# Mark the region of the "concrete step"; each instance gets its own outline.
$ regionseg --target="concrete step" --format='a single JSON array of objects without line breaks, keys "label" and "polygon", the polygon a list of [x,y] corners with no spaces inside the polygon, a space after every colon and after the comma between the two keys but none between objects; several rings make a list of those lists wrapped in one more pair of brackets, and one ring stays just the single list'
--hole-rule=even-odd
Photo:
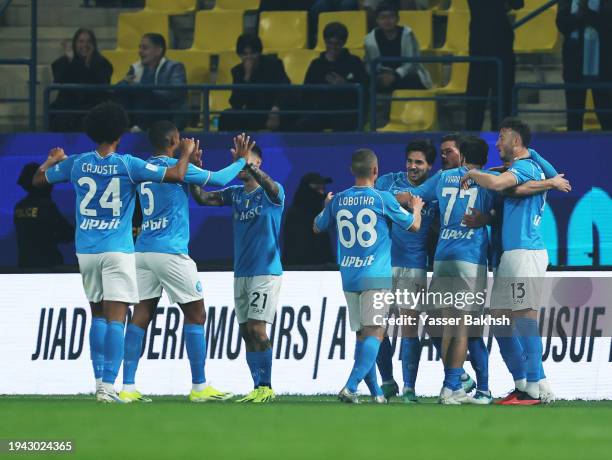
[{"label": "concrete step", "polygon": [[[66,39],[71,40],[76,30],[73,26],[68,26],[46,27],[42,26],[37,28],[37,37],[38,41],[56,41]],[[25,41],[29,43],[30,39],[30,27],[18,26],[7,26],[0,28],[0,41],[8,40],[15,41]],[[112,40],[116,38],[117,29],[116,26],[103,26],[95,28],[94,32],[98,41],[103,40]]]},{"label": "concrete step", "polygon": [[[131,9],[107,8],[88,8],[72,6],[52,5],[47,6],[43,5],[39,5],[38,12],[38,26],[62,26],[78,28],[79,27],[85,27],[95,29],[98,27],[111,26],[116,26],[119,13],[130,11],[138,11]],[[30,8],[16,5],[11,5],[0,19],[0,25],[21,26],[30,26]]]},{"label": "concrete step", "polygon": [[[39,41],[37,45],[37,50],[38,56],[37,60],[38,64],[50,64],[56,59],[63,55],[63,49],[61,45],[61,40],[54,40],[52,41]],[[25,41],[19,41],[12,43],[4,41],[0,41],[0,55],[4,58],[26,58],[30,56],[30,43]],[[113,49],[116,45],[116,38],[99,40],[98,43],[100,49]]]}]

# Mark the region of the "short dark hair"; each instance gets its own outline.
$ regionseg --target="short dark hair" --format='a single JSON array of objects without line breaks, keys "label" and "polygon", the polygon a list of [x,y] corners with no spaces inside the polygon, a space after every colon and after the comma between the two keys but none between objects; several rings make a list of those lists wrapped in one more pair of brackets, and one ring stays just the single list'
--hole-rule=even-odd
[{"label": "short dark hair", "polygon": [[352,160],[351,167],[352,171],[355,176],[360,178],[369,177],[371,174],[372,167],[377,163],[377,157],[375,153],[369,149],[363,148],[355,151],[352,156]]},{"label": "short dark hair", "polygon": [[395,14],[395,16],[399,16],[399,10],[398,6],[395,2],[385,1],[381,1],[376,8],[375,13],[375,14],[377,18],[379,14],[383,12],[391,12]]},{"label": "short dark hair", "polygon": [[460,152],[467,163],[483,166],[488,162],[488,145],[484,139],[473,135],[467,135],[462,138],[459,147]]},{"label": "short dark hair", "polygon": [[441,142],[442,143],[451,141],[456,143],[458,147],[461,141],[462,135],[462,134],[458,132],[454,132],[447,134],[442,137]]},{"label": "short dark hair", "polygon": [[161,47],[162,49],[162,55],[166,55],[165,54],[167,47],[166,41],[163,35],[162,35],[158,33],[147,33],[143,35],[143,38],[146,38],[151,41],[151,42],[154,46]]},{"label": "short dark hair", "polygon": [[343,24],[339,22],[331,22],[325,26],[323,33],[323,37],[325,41],[326,41],[332,38],[336,38],[342,42],[342,43],[346,43],[348,36],[348,31],[347,27]]},{"label": "short dark hair", "polygon": [[236,47],[236,54],[240,55],[244,52],[246,48],[250,48],[256,53],[262,53],[263,49],[263,45],[261,39],[257,35],[250,33],[246,33],[239,36],[237,40]]},{"label": "short dark hair", "polygon": [[113,102],[104,102],[92,108],[85,117],[84,122],[85,133],[97,144],[112,143],[119,140],[129,127],[129,118],[127,113],[123,107]]},{"label": "short dark hair", "polygon": [[519,135],[522,143],[525,148],[529,147],[531,139],[531,130],[528,124],[516,117],[506,117],[501,123],[499,129],[509,129],[513,131]]},{"label": "short dark hair", "polygon": [[178,131],[177,127],[172,122],[163,120],[165,121],[159,121],[152,124],[148,131],[148,138],[154,150],[159,151],[164,150],[171,145],[173,134]]},{"label": "short dark hair", "polygon": [[263,160],[263,156],[261,148],[257,144],[251,149],[251,153],[255,154],[256,155],[261,159],[259,160]]},{"label": "short dark hair", "polygon": [[409,153],[415,151],[419,151],[423,153],[428,164],[431,165],[434,163],[436,156],[436,150],[432,142],[428,139],[421,138],[419,139],[415,139],[408,143],[406,150],[406,159]]},{"label": "short dark hair", "polygon": [[33,162],[26,164],[22,169],[17,181],[17,184],[21,186],[28,193],[32,192],[35,188],[33,185],[33,178],[35,174],[40,166],[40,164]]}]

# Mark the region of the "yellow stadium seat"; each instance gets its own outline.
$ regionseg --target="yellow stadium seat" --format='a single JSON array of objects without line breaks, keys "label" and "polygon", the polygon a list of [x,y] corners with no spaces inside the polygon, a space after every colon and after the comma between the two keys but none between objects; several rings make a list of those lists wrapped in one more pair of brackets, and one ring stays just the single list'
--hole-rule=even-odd
[{"label": "yellow stadium seat", "polygon": [[279,53],[279,57],[283,62],[287,74],[292,84],[303,84],[306,73],[311,62],[318,57],[320,53],[314,50],[304,49],[297,49],[295,50],[287,51]]},{"label": "yellow stadium seat", "polygon": [[339,22],[345,25],[348,30],[348,37],[345,47],[351,49],[358,49],[364,47],[364,40],[367,33],[367,19],[365,10],[359,11],[327,12],[319,14],[318,21],[318,36],[316,49],[321,51],[325,50],[325,44],[323,38],[323,31],[326,25],[332,22]]},{"label": "yellow stadium seat", "polygon": [[402,25],[409,26],[413,31],[418,41],[421,50],[428,50],[432,48],[433,40],[433,31],[432,12],[429,10],[424,10],[422,11],[400,11],[399,16],[399,24]]},{"label": "yellow stadium seat", "polygon": [[526,10],[530,10],[528,11],[534,10],[542,6],[550,0],[524,0],[524,4],[523,9]]},{"label": "yellow stadium seat", "polygon": [[203,51],[187,49],[188,50],[168,50],[166,56],[170,59],[183,63],[185,67],[187,82],[189,84],[205,84],[210,82],[210,54]]},{"label": "yellow stadium seat", "polygon": [[259,35],[263,44],[264,53],[277,52],[307,47],[307,12],[303,11],[284,11],[282,12],[261,12],[259,20]]},{"label": "yellow stadium seat", "polygon": [[439,2],[433,9],[436,15],[445,15],[451,12],[460,11],[469,11],[468,0],[450,0],[450,5],[445,10],[442,6],[445,2]]},{"label": "yellow stadium seat", "polygon": [[139,55],[137,50],[102,50],[101,52],[104,57],[109,60],[113,67],[113,71],[111,79],[111,84],[116,84],[125,77],[128,72],[130,65],[140,60]]},{"label": "yellow stadium seat", "polygon": [[[554,7],[546,10],[531,20],[515,29],[515,36],[514,49],[516,53],[526,54],[533,53],[543,53],[556,51],[559,43],[559,33],[556,24],[556,17],[557,9]],[[518,11],[516,14],[517,21],[525,17],[531,11]]]},{"label": "yellow stadium seat", "polygon": [[169,35],[168,18],[168,14],[141,11],[133,13],[120,13],[118,21],[117,44],[117,50],[134,50],[138,49],[141,38],[146,33],[158,33],[165,37],[168,48],[170,48]]},{"label": "yellow stadium seat", "polygon": [[[419,101],[420,100],[408,101],[398,101],[394,100],[391,104],[390,120],[388,124],[376,131],[383,132],[429,131],[435,128],[436,118],[436,101],[431,100]],[[403,97],[434,96],[434,91],[412,90],[397,90],[393,92],[393,97]]]},{"label": "yellow stadium seat", "polygon": [[238,10],[242,11],[251,10],[258,10],[260,5],[260,0],[216,0],[214,8],[216,10]]},{"label": "yellow stadium seat", "polygon": [[[597,131],[601,130],[601,126],[595,112],[585,112],[583,122],[583,131]],[[594,101],[593,97],[592,90],[587,90],[585,108],[588,110],[594,110]]]},{"label": "yellow stadium seat", "polygon": [[445,43],[441,48],[437,48],[433,50],[436,54],[451,54],[455,55],[460,54],[467,54],[469,47],[469,29],[470,15],[469,11],[453,11],[448,14],[448,18]]},{"label": "yellow stadium seat", "polygon": [[197,0],[146,0],[145,7],[145,11],[158,12],[162,12],[168,14],[183,14],[192,12],[197,9]]},{"label": "yellow stadium seat", "polygon": [[[241,62],[239,57],[234,53],[220,53],[217,70],[216,84],[231,84],[232,80],[231,69],[236,65]],[[221,111],[230,108],[229,100],[231,95],[231,90],[214,90],[209,92],[209,111]],[[211,120],[219,117],[219,114],[211,114],[209,118]]]},{"label": "yellow stadium seat", "polygon": [[449,82],[445,86],[436,89],[436,93],[441,94],[454,94],[465,93],[467,90],[467,86],[469,70],[469,63],[456,62],[451,64],[451,73]]},{"label": "yellow stadium seat", "polygon": [[243,11],[212,11],[199,11],[195,17],[194,35],[192,49],[211,52],[212,53],[230,51],[235,51],[237,38],[243,33]]}]

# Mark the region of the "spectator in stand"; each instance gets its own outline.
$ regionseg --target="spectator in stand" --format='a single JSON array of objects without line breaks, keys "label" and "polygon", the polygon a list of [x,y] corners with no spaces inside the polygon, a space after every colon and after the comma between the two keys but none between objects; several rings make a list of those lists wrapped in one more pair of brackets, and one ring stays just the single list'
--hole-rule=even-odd
[{"label": "spectator in stand", "polygon": [[[326,49],[320,56],[312,61],[306,73],[304,84],[316,84],[343,85],[353,83],[360,84],[365,90],[367,78],[363,63],[360,58],[352,54],[344,47],[348,37],[348,30],[344,25],[338,22],[332,22],[325,27],[323,35]],[[305,90],[302,94],[302,108],[314,110],[346,110],[357,109],[359,101],[355,91],[341,90],[335,91]],[[326,129],[331,129],[335,131],[344,131],[357,130],[361,128],[357,126],[358,118],[356,114],[309,114],[299,119],[296,125],[298,131],[320,131]]]},{"label": "spectator in stand", "polygon": [[[468,76],[467,95],[473,97],[490,97],[491,130],[496,131],[499,123],[496,96],[501,97],[502,111],[501,115],[502,119],[509,115],[511,110],[512,94],[515,78],[515,57],[513,49],[514,33],[508,14],[509,10],[523,8],[524,0],[468,0],[471,17],[470,21],[469,50],[470,56],[487,57],[496,57],[500,59],[502,64],[503,86],[500,91],[498,87],[498,69],[496,65],[491,63],[471,63]],[[468,101],[466,115],[466,130],[471,131],[480,131],[483,125],[486,100]]]},{"label": "spectator in stand", "polygon": [[33,177],[40,165],[36,163],[28,163],[23,167],[17,182],[27,193],[27,196],[17,203],[14,210],[14,222],[17,238],[18,264],[19,268],[47,268],[63,264],[63,259],[58,247],[58,243],[67,243],[72,241],[74,237],[74,229],[60,212],[51,198],[52,185],[42,188],[33,187],[32,183]]},{"label": "spectator in stand", "polygon": [[[377,27],[370,32],[365,38],[365,53],[366,69],[370,73],[370,63],[380,57],[418,57],[420,53],[419,45],[411,27],[398,25],[399,17],[399,11],[393,2],[382,2],[376,8],[376,21]],[[370,75],[370,78],[376,78],[378,91],[390,92],[396,89],[430,89],[433,85],[429,74],[422,64],[411,62],[390,62],[378,64],[375,75]]]},{"label": "spectator in stand", "polygon": [[322,176],[314,171],[304,175],[301,179],[292,204],[288,209],[284,229],[284,257],[283,264],[288,265],[319,265],[336,262],[332,249],[329,233],[325,232],[314,234],[312,225],[314,218],[323,210],[326,193],[325,186],[332,182],[331,178]]},{"label": "spectator in stand", "polygon": [[[133,63],[126,76],[118,85],[174,85],[178,86],[187,84],[184,64],[165,58],[166,42],[164,37],[157,33],[147,33],[141,39],[139,46],[140,61]],[[127,91],[120,94],[121,101],[128,111],[133,110],[167,110],[168,114],[130,114],[132,131],[137,132],[145,130],[156,121],[165,120],[172,121],[180,130],[185,127],[188,116],[178,113],[171,113],[174,111],[187,109],[187,92],[183,89],[172,90],[164,89],[163,90],[141,91]]]},{"label": "spectator in stand", "polygon": [[[558,8],[556,23],[564,38],[562,54],[563,58],[563,78],[566,83],[579,83],[606,82],[612,84],[612,0],[560,0]],[[567,130],[572,131],[582,131],[584,112],[569,112],[569,110],[581,110],[585,108],[586,89],[566,90],[567,118]],[[595,108],[599,110],[603,109],[612,110],[612,88],[592,89]],[[597,116],[603,130],[612,130],[612,113],[608,113],[597,111]]]},{"label": "spectator in stand", "polygon": [[[231,94],[230,103],[232,110],[255,110],[264,111],[268,113],[222,113],[219,122],[219,130],[224,131],[255,130],[265,129],[274,131],[281,129],[281,117],[277,114],[284,102],[285,97],[283,91],[273,91],[234,89]],[[241,63],[232,68],[232,84],[289,84],[290,81],[285,71],[282,61],[275,56],[262,54],[263,46],[260,38],[252,34],[243,34],[237,39],[236,52],[241,59]]]},{"label": "spectator in stand", "polygon": [[[99,53],[94,32],[88,29],[80,28],[75,33],[71,42],[64,42],[64,55],[52,63],[53,82],[59,84],[86,84],[90,85],[103,84],[109,84],[113,70],[112,64]],[[85,111],[105,100],[108,96],[106,92],[74,91],[60,90],[55,100],[49,107],[55,110],[81,110]],[[58,113],[51,115],[50,124],[50,129],[54,131],[69,132],[82,131],[81,121],[85,113],[66,114]]]}]

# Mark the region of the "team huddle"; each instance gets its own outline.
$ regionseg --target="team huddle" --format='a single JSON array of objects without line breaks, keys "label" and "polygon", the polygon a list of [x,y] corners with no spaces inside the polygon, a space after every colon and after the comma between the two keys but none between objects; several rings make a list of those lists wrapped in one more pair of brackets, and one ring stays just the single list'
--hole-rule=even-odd
[{"label": "team huddle", "polygon": [[[542,366],[542,345],[536,324],[540,289],[536,279],[545,275],[548,257],[539,231],[547,190],[569,191],[569,182],[531,148],[529,127],[515,118],[503,122],[497,144],[505,168],[494,171],[484,171],[488,152],[487,142],[473,136],[446,135],[440,147],[444,170],[428,178],[436,150],[427,140],[409,143],[406,154],[406,171],[378,177],[378,159],[372,150],[360,149],[353,154],[351,167],[356,186],[327,198],[324,210],[315,218],[313,231],[321,232],[335,224],[338,235],[338,261],[352,329],[357,337],[353,369],[339,396],[341,401],[358,403],[357,386],[364,379],[375,403],[383,403],[400,391],[392,375],[391,346],[384,323],[394,313],[404,318],[418,318],[422,313],[442,319],[481,315],[485,306],[482,300],[463,306],[421,301],[411,305],[379,301],[392,291],[476,294],[486,288],[488,260],[496,275],[490,306],[491,315],[513,319],[492,328],[504,359],[517,387],[501,404],[537,404],[554,400]],[[89,338],[98,401],[113,403],[150,402],[136,387],[135,381],[145,333],[164,290],[171,302],[178,303],[184,314],[184,340],[193,380],[189,400],[195,402],[229,400],[233,395],[208,385],[205,373],[206,346],[203,290],[194,261],[188,256],[189,228],[189,193],[202,206],[232,206],[234,237],[234,296],[236,317],[246,348],[246,359],[253,381],[253,390],[237,401],[263,403],[272,401],[272,349],[266,326],[273,323],[281,287],[282,272],[279,239],[285,196],[283,187],[261,170],[263,151],[244,133],[234,138],[231,164],[220,171],[203,170],[198,140],[182,139],[176,127],[170,122],[157,122],[148,132],[153,151],[148,161],[115,152],[129,121],[123,108],[107,102],[92,109],[84,120],[86,133],[97,145],[96,150],[67,157],[61,148],[53,148],[33,179],[35,186],[71,181],[76,193],[76,250],[83,286],[93,314]],[[468,327],[460,325],[426,330],[441,355],[445,374],[439,401],[444,404],[492,403],[488,383],[488,353],[480,330]],[[402,398],[405,403],[417,402],[415,387],[421,350],[417,321],[401,325]],[[438,233],[432,283],[427,287],[427,253],[432,234]],[[138,196],[144,220],[135,243],[132,236],[132,217]],[[476,382],[462,369],[468,353],[476,375]],[[203,186],[223,187],[238,176],[243,184],[209,192]],[[123,388],[117,393],[114,383],[123,364]],[[126,328],[129,305],[134,305],[133,315]],[[383,385],[378,384],[377,363]],[[439,218],[439,232],[432,232]]]}]

